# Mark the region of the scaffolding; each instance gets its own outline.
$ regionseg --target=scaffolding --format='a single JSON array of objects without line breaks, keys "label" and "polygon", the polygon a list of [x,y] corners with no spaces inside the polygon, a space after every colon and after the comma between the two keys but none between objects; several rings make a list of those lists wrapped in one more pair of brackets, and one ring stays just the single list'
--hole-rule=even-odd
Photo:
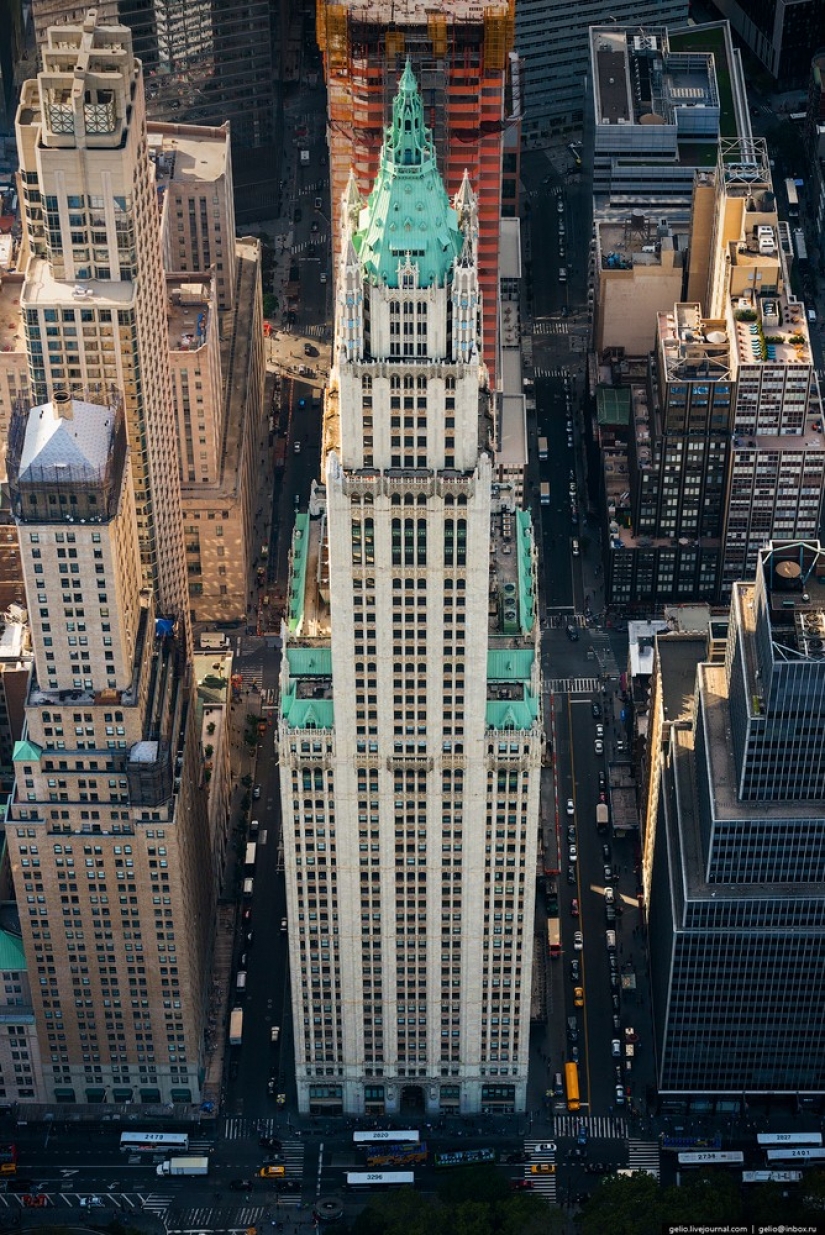
[{"label": "scaffolding", "polygon": [[364,198],[372,190],[382,138],[400,73],[408,56],[418,79],[426,122],[431,129],[439,166],[449,195],[457,192],[466,169],[478,198],[479,228],[479,261],[483,319],[482,350],[493,385],[496,379],[499,223],[501,214],[503,141],[511,54],[514,44],[514,0],[485,5],[477,0],[462,0],[444,11],[421,0],[402,7],[391,3],[369,7],[316,0],[318,42],[324,56],[328,101],[328,121],[333,239],[339,238],[341,200],[352,168]]}]

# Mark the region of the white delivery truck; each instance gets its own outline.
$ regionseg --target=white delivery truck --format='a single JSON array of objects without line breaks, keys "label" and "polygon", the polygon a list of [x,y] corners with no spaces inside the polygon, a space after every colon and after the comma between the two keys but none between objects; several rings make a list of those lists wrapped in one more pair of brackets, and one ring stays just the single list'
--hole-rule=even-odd
[{"label": "white delivery truck", "polygon": [[240,1047],[242,1043],[243,1023],[243,1010],[237,1006],[231,1012],[230,1016],[229,1039],[230,1046]]},{"label": "white delivery truck", "polygon": [[199,639],[201,649],[208,650],[220,650],[229,647],[229,638],[225,633],[217,632],[202,632]]},{"label": "white delivery truck", "polygon": [[209,1160],[207,1156],[169,1158],[157,1166],[156,1171],[157,1176],[206,1176],[209,1171]]}]

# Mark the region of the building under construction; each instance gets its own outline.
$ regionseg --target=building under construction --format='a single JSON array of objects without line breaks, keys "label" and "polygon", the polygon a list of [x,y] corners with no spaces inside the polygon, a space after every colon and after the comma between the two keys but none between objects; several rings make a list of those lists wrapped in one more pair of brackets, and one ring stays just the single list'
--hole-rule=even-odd
[{"label": "building under construction", "polygon": [[[323,56],[328,96],[328,128],[333,244],[338,242],[340,205],[351,167],[355,172],[362,195],[366,197],[372,189],[384,130],[399,77],[408,57],[417,78],[448,194],[452,196],[459,188],[465,168],[477,192],[479,213],[479,266],[483,305],[483,352],[493,385],[496,371],[498,254],[503,180],[518,181],[517,163],[519,114],[517,62],[513,53],[515,0],[495,0],[487,5],[476,0],[449,0],[437,9],[418,0],[381,0],[371,5],[317,0],[317,36]],[[515,162],[511,169],[505,162],[507,156]]]}]

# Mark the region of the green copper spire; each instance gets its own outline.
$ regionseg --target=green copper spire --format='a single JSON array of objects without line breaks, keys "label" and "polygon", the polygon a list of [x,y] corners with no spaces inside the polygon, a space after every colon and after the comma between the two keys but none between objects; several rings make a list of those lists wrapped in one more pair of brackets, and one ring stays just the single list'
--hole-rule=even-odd
[{"label": "green copper spire", "polygon": [[400,80],[393,106],[392,122],[385,130],[378,173],[362,219],[362,225],[353,239],[365,276],[372,281],[396,288],[399,283],[399,263],[417,268],[420,288],[444,283],[462,249],[464,240],[455,210],[451,207],[438,170],[431,133],[424,123],[423,108],[416,80],[408,59]]}]

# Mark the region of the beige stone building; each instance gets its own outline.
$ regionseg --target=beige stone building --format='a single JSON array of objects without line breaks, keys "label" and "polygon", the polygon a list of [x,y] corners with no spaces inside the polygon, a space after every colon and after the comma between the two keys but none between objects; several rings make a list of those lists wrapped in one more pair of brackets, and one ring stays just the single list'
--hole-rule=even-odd
[{"label": "beige stone building", "polygon": [[234,302],[234,256],[235,224],[229,124],[217,129],[201,126],[150,123],[148,127],[148,147],[162,201],[164,248],[164,263],[167,270],[202,274],[214,269],[218,304],[221,309],[232,309]]},{"label": "beige stone building", "polygon": [[[217,320],[212,298],[201,300],[201,308],[194,312],[195,304],[180,307],[197,323],[201,313],[204,332],[202,345],[195,339],[173,355],[173,367],[177,380],[179,440],[187,453],[185,469],[182,463],[182,496],[190,612],[194,622],[240,620],[246,615],[248,565],[252,554],[265,369],[259,240],[247,238],[234,242],[234,308],[220,316],[221,346],[210,323]],[[210,424],[207,399],[214,399]],[[188,383],[184,387],[183,374],[188,370]]]},{"label": "beige stone building", "polygon": [[90,10],[82,26],[53,27],[42,50],[43,70],[23,87],[15,126],[23,186],[22,209],[29,253],[21,299],[33,399],[42,403],[56,390],[67,390],[75,397],[109,398],[113,390],[122,393],[132,463],[144,582],[156,592],[160,607],[188,625],[186,578],[166,324],[158,308],[165,300],[154,181],[148,156],[142,77],[125,27],[98,27],[96,11]]},{"label": "beige stone building", "polygon": [[[139,66],[132,55],[129,34],[121,27],[100,27],[91,15],[84,28],[64,26],[42,42],[43,73],[25,84],[17,121],[25,231],[16,271],[0,280],[0,439],[4,441],[16,398],[43,400],[64,388],[78,398],[105,399],[122,392],[131,451],[145,582],[158,589],[163,609],[196,621],[237,620],[246,616],[246,568],[250,558],[265,373],[258,241],[236,242],[229,129],[146,123]],[[83,53],[86,104],[78,105],[74,92],[74,50]]]},{"label": "beige stone building", "polygon": [[189,1103],[199,1099],[203,1058],[203,1030],[208,993],[206,966],[214,902],[202,792],[202,761],[192,714],[183,632],[166,619],[157,620],[152,595],[142,584],[136,512],[122,408],[75,401],[67,393],[14,419],[9,442],[9,480],[29,600],[35,661],[26,704],[26,731],[14,752],[15,781],[5,834],[30,972],[47,1101]]}]

